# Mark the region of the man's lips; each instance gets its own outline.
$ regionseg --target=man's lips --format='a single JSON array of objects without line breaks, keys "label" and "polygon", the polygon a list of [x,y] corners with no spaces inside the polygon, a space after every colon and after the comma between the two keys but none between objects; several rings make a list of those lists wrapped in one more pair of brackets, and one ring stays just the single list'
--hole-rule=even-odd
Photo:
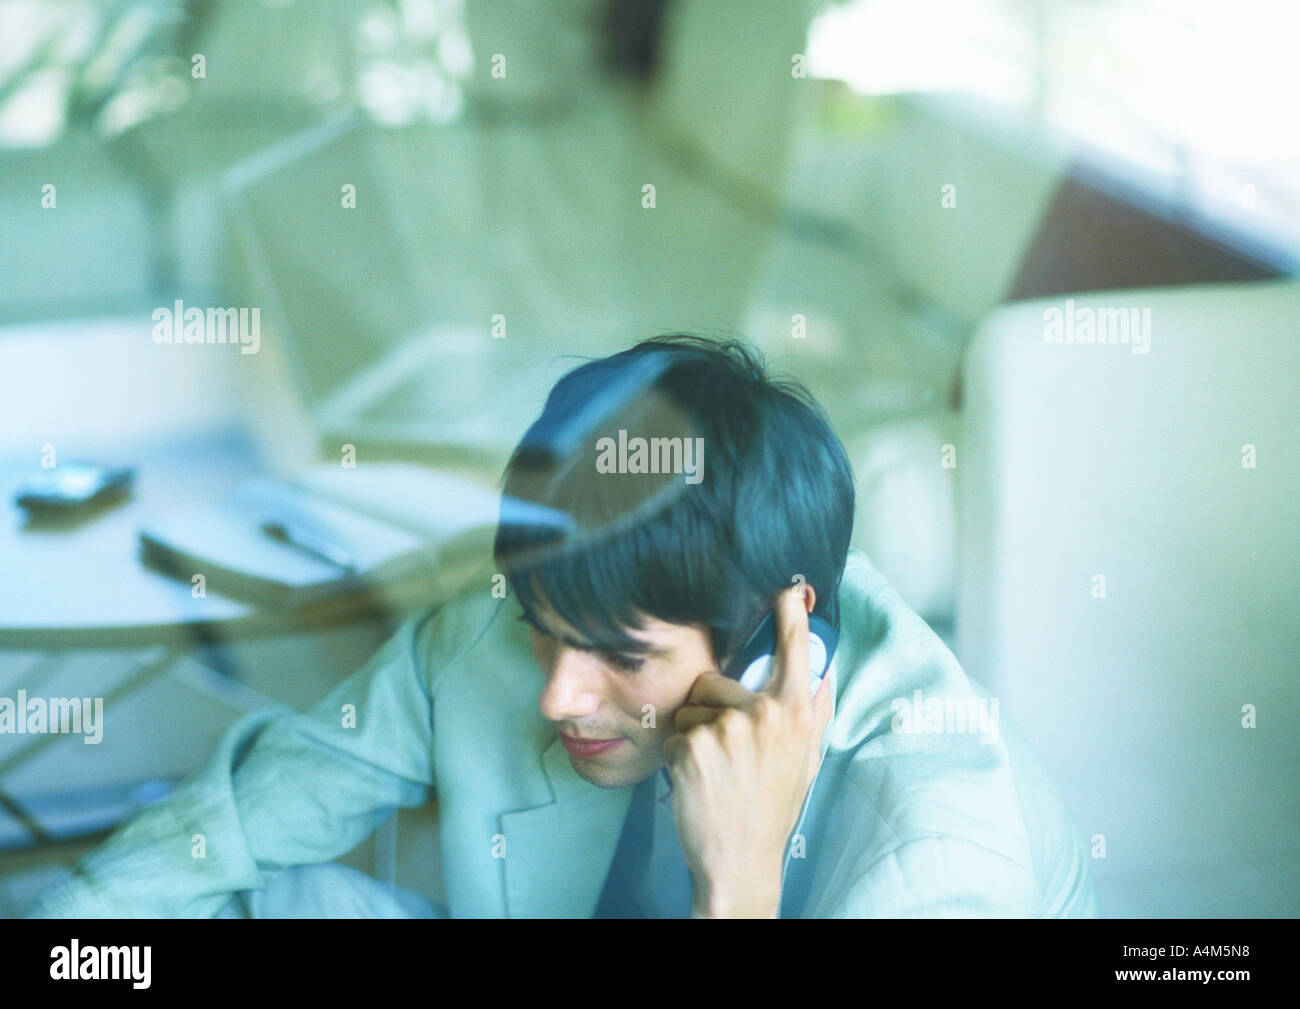
[{"label": "man's lips", "polygon": [[609,739],[578,739],[568,736],[561,732],[559,737],[563,746],[571,755],[588,758],[602,754],[612,749],[624,741],[622,737],[617,737]]}]

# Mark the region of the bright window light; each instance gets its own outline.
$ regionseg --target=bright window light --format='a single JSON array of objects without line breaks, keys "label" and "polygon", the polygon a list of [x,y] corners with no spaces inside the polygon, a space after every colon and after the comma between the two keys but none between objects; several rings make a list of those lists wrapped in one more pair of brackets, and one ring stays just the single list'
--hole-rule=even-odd
[{"label": "bright window light", "polygon": [[826,8],[811,24],[807,56],[811,75],[841,80],[864,95],[918,92],[958,92],[1019,111],[1050,128],[1143,169],[1177,179],[1185,200],[1228,212],[1291,246],[1300,247],[1300,138],[1295,105],[1300,92],[1300,61],[1293,50],[1300,35],[1300,4],[1268,0],[1070,0],[853,0]]}]

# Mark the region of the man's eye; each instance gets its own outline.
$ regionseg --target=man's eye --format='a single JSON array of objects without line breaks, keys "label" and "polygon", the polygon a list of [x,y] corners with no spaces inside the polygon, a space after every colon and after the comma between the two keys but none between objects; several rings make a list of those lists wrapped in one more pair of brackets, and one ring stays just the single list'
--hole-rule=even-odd
[{"label": "man's eye", "polygon": [[[621,653],[602,650],[590,645],[579,649],[586,652],[597,652],[602,659],[622,670],[632,672],[641,669],[646,661],[643,657],[627,655]],[[540,636],[549,639],[553,636],[525,613],[516,619],[524,623]]]},{"label": "man's eye", "polygon": [[626,671],[636,671],[642,668],[646,662],[644,658],[625,655],[620,653],[604,652],[601,654],[605,659],[617,667]]}]

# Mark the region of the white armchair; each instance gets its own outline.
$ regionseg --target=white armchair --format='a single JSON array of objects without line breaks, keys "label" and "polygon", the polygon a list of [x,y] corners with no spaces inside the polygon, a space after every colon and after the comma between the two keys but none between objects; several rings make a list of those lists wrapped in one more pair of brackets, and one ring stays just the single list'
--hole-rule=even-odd
[{"label": "white armchair", "polygon": [[1300,284],[1290,281],[1086,294],[1071,298],[1076,327],[1089,309],[1150,309],[1150,346],[1051,342],[1051,309],[1068,310],[1063,298],[1017,304],[995,311],[982,325],[967,352],[956,472],[958,540],[956,651],[967,672],[987,685],[1040,749],[1092,850],[1103,914],[1126,916],[1275,916],[1300,914],[1300,742],[1300,399]]}]

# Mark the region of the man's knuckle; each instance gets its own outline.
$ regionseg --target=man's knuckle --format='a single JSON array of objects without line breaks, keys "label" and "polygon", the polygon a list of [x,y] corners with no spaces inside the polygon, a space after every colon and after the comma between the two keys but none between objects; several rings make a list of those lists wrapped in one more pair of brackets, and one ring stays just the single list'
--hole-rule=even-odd
[{"label": "man's knuckle", "polygon": [[732,736],[743,730],[745,718],[741,712],[734,708],[728,708],[720,713],[715,721],[722,736]]},{"label": "man's knuckle", "polygon": [[707,743],[711,735],[712,727],[706,723],[692,726],[683,733],[683,748],[692,755],[697,755]]}]

